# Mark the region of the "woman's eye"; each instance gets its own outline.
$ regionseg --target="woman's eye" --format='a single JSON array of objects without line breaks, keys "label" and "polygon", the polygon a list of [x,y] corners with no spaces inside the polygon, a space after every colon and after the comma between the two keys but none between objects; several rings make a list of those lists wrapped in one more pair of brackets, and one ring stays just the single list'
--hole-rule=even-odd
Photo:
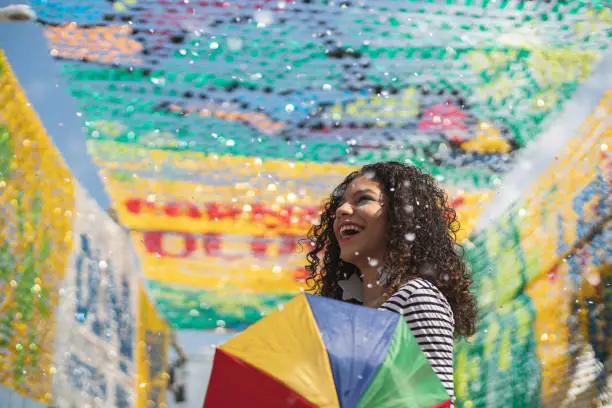
[{"label": "woman's eye", "polygon": [[374,198],[373,198],[369,196],[363,196],[358,199],[358,203],[362,203],[365,202],[374,201]]}]

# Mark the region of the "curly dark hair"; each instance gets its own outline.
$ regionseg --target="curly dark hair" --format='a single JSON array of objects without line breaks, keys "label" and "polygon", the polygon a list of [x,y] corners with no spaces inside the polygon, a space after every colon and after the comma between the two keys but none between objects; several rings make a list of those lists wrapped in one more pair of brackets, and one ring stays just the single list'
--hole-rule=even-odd
[{"label": "curly dark hair", "polygon": [[[455,321],[455,336],[470,337],[475,331],[477,310],[474,295],[469,291],[472,280],[463,258],[463,251],[456,241],[456,234],[460,228],[455,211],[449,207],[447,195],[434,178],[416,167],[396,162],[382,162],[364,166],[361,170],[349,174],[341,184],[335,188],[323,207],[319,224],[313,225],[308,234],[310,249],[306,256],[308,264],[305,268],[310,274],[307,280],[310,292],[337,299],[342,299],[342,289],[337,282],[359,272],[356,266],[342,261],[340,257],[340,248],[334,233],[333,226],[336,210],[342,204],[344,192],[350,183],[359,176],[365,175],[379,182],[386,198],[388,232],[387,254],[381,266],[390,290],[396,291],[409,280],[420,277],[429,281],[441,291],[451,306]],[[408,231],[414,233],[414,239],[408,241],[405,237]]]}]

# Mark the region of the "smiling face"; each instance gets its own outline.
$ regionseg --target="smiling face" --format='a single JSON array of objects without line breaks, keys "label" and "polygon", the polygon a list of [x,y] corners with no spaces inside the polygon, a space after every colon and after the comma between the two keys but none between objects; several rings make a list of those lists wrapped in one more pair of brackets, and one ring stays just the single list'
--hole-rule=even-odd
[{"label": "smiling face", "polygon": [[385,254],[387,238],[387,214],[384,205],[384,195],[379,182],[367,176],[358,176],[347,187],[340,205],[336,211],[336,216],[334,222],[334,233],[341,250],[340,256],[343,261],[353,264],[361,269],[368,266],[375,267],[381,263]]}]

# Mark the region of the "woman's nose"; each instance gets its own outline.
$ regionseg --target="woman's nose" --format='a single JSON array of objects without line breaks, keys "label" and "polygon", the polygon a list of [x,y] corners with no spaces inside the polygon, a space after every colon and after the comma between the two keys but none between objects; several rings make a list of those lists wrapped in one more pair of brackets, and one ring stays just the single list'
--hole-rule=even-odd
[{"label": "woman's nose", "polygon": [[348,203],[344,202],[341,206],[340,205],[336,211],[336,217],[339,218],[343,216],[351,215],[353,211],[353,210],[352,206]]}]

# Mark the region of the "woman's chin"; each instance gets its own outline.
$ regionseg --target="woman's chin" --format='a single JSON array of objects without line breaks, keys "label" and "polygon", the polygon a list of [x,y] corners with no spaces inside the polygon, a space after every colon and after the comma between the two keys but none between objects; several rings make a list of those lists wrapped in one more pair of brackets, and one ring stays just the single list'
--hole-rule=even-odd
[{"label": "woman's chin", "polygon": [[353,264],[357,264],[359,259],[360,259],[360,255],[358,250],[350,248],[341,248],[341,252],[340,257],[343,262]]}]

